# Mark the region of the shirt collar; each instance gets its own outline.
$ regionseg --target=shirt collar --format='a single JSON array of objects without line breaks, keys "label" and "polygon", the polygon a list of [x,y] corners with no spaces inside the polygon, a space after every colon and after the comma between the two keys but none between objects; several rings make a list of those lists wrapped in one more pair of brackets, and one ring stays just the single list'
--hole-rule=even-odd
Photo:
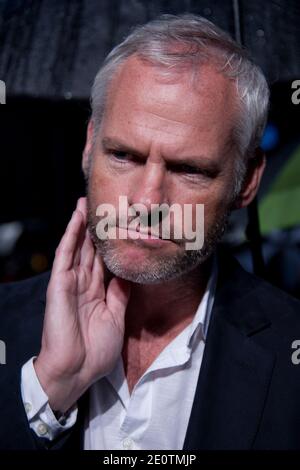
[{"label": "shirt collar", "polygon": [[217,278],[218,274],[217,257],[215,253],[212,257],[211,271],[209,279],[204,293],[195,314],[192,322],[189,327],[189,333],[187,339],[187,346],[191,348],[193,343],[193,340],[196,335],[196,331],[201,331],[202,337],[204,341],[206,340],[211,314],[215,296]]}]

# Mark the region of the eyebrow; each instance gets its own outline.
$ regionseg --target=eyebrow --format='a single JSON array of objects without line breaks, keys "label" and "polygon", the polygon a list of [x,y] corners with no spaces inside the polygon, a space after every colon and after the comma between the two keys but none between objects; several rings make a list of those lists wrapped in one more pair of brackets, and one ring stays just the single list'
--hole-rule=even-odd
[{"label": "eyebrow", "polygon": [[127,144],[119,140],[108,137],[104,137],[101,142],[103,150],[112,150],[112,149],[121,151],[126,152],[134,156],[137,156],[141,158],[147,158],[147,155],[143,154]]},{"label": "eyebrow", "polygon": [[[167,164],[176,166],[185,165],[190,165],[196,167],[200,169],[204,167],[206,171],[216,174],[220,171],[219,163],[213,162],[204,155],[199,155],[197,156],[193,156],[179,157],[175,160],[167,157],[163,157]],[[101,142],[103,150],[115,150],[125,152],[145,160],[148,156],[141,152],[122,141],[114,138],[108,137],[104,137]]]}]

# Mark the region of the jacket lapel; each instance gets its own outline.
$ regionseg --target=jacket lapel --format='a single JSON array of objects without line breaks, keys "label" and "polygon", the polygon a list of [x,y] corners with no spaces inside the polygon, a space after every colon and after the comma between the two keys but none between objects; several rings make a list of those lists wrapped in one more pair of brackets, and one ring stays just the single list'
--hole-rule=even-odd
[{"label": "jacket lapel", "polygon": [[240,268],[237,262],[222,255],[219,259],[219,277],[216,295],[206,342],[202,364],[189,423],[184,444],[184,450],[207,449],[248,449],[252,448],[262,414],[275,361],[274,355],[260,346],[255,340],[256,336],[261,334],[265,329],[270,327],[271,322],[264,314],[256,294],[254,278],[250,276]]}]

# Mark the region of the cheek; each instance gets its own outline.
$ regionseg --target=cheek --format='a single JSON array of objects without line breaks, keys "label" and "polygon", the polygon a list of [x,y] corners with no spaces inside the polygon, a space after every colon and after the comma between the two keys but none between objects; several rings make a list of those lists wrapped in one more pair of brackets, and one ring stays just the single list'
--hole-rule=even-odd
[{"label": "cheek", "polygon": [[228,198],[228,192],[224,192],[219,195],[214,195],[208,202],[205,206],[205,231],[206,233],[215,226],[222,224],[224,220],[224,216],[226,216],[230,210],[230,204]]},{"label": "cheek", "polygon": [[111,174],[104,168],[99,166],[93,168],[90,175],[89,186],[89,197],[92,203],[95,207],[101,203],[109,203],[114,205],[117,207],[119,203],[119,196],[127,196],[128,192],[128,180],[124,178]]},{"label": "cheek", "polygon": [[224,215],[228,210],[230,205],[229,202],[229,193],[226,189],[226,185],[217,183],[219,184],[212,184],[211,187],[198,193],[196,198],[193,198],[192,202],[194,206],[193,215],[193,228],[195,228],[196,214],[196,204],[204,204],[204,216],[205,232],[210,227],[218,222]]}]

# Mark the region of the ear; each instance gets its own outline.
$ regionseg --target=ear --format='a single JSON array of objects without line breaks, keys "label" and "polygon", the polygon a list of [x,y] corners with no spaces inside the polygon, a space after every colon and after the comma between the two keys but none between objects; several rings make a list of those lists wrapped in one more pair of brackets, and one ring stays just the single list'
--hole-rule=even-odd
[{"label": "ear", "polygon": [[266,158],[264,153],[261,148],[257,148],[254,156],[249,160],[246,175],[240,193],[235,202],[233,209],[238,209],[243,208],[249,205],[256,195],[258,191],[262,176],[265,168],[266,162]]},{"label": "ear", "polygon": [[88,124],[87,130],[86,143],[83,151],[82,158],[82,169],[85,176],[87,176],[89,160],[89,156],[91,153],[93,147],[94,129],[94,124],[93,120],[90,120]]}]

